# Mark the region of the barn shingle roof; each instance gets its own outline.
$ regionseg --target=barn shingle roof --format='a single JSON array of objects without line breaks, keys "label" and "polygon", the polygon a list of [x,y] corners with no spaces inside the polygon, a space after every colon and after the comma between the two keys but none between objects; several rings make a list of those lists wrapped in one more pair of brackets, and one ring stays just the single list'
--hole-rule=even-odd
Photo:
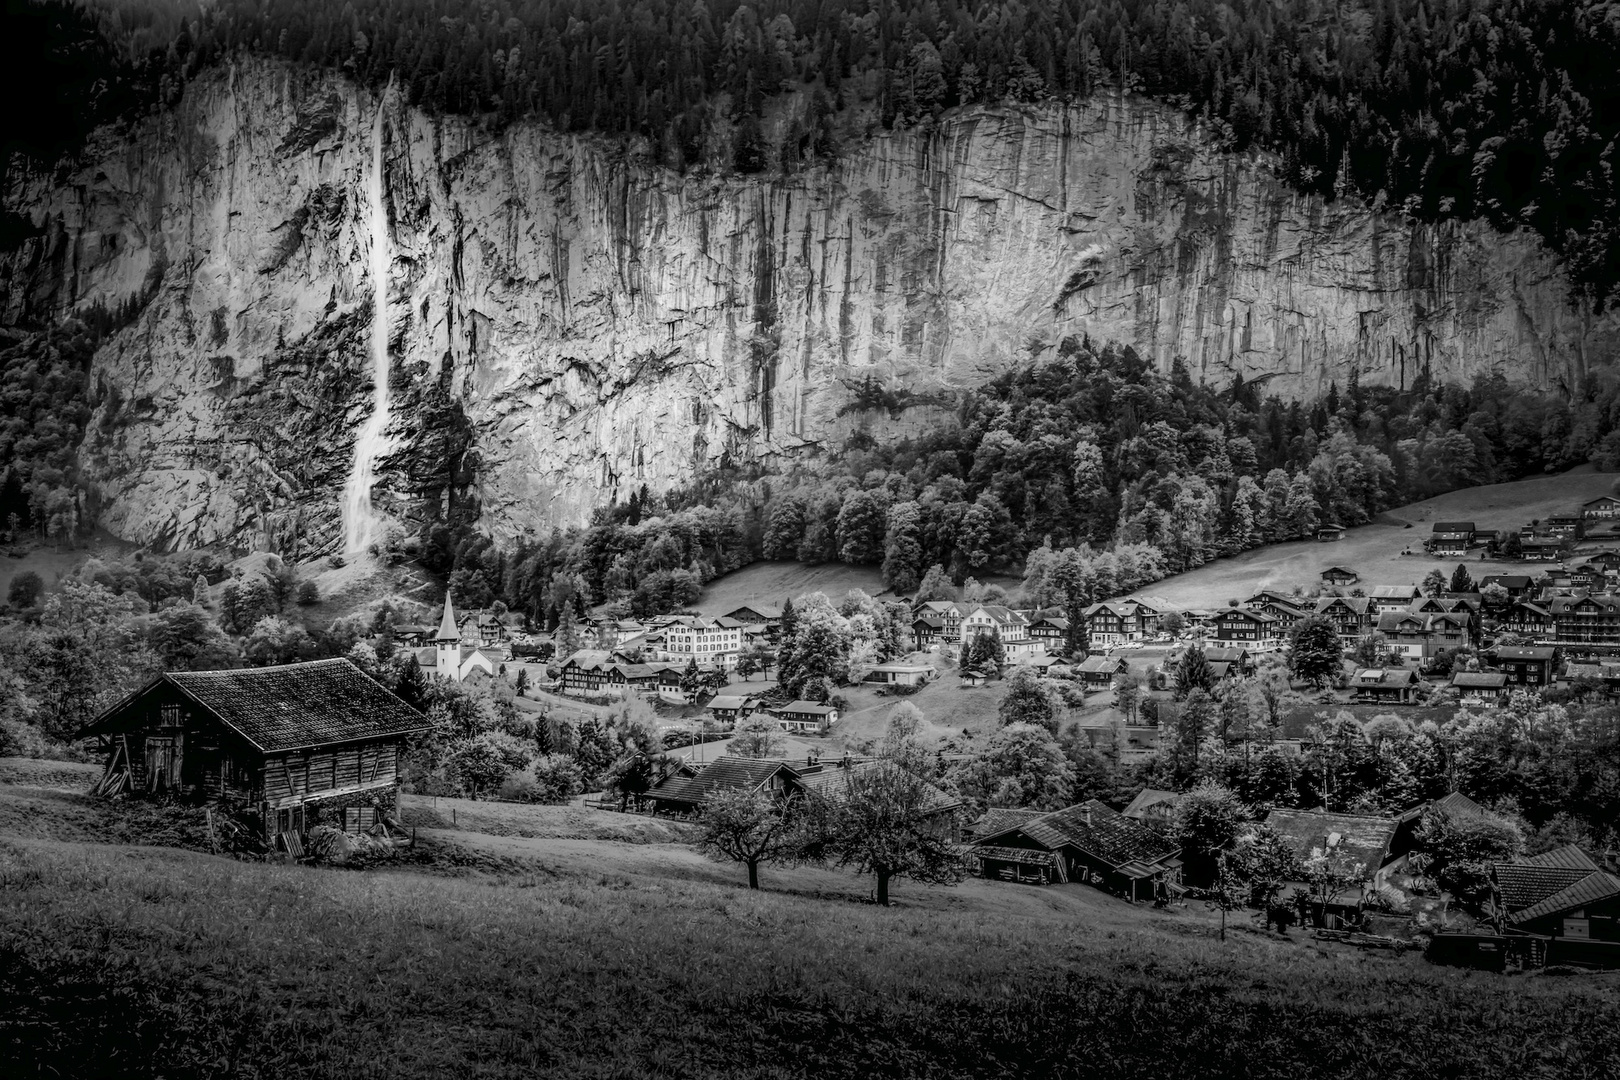
[{"label": "barn shingle roof", "polygon": [[341,658],[254,669],[169,673],[162,677],[265,753],[394,736],[427,728],[426,719],[347,660]]},{"label": "barn shingle roof", "polygon": [[1136,821],[1126,817],[1098,800],[1089,801],[1014,825],[998,834],[986,834],[981,839],[986,842],[1016,830],[1050,850],[1056,850],[1066,846],[1078,848],[1114,868],[1133,863],[1150,864],[1179,854],[1178,845]]},{"label": "barn shingle roof", "polygon": [[1299,860],[1306,861],[1316,854],[1336,851],[1350,860],[1355,871],[1364,879],[1371,878],[1383,865],[1398,826],[1396,819],[1373,816],[1322,813],[1318,811],[1273,810],[1264,823],[1277,832],[1290,846]]},{"label": "barn shingle roof", "polygon": [[782,770],[793,771],[784,762],[776,760],[723,756],[703,768],[695,776],[670,776],[657,784],[646,794],[649,798],[671,802],[698,804],[710,795],[725,790],[757,790],[766,785],[777,772]]}]

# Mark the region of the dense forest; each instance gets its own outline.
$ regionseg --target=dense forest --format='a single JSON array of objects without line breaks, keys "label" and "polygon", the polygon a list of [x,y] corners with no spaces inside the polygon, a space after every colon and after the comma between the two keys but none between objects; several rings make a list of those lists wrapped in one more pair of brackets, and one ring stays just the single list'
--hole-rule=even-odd
[{"label": "dense forest", "polygon": [[541,115],[560,128],[643,136],[672,168],[719,165],[750,171],[797,167],[836,151],[842,134],[860,135],[869,123],[922,127],[956,104],[1007,99],[1028,102],[1120,89],[1160,96],[1199,117],[1234,151],[1257,145],[1278,152],[1286,181],[1330,199],[1352,192],[1425,220],[1483,217],[1504,229],[1530,228],[1568,259],[1579,288],[1601,304],[1620,280],[1620,216],[1612,160],[1620,119],[1620,91],[1605,66],[1620,48],[1620,12],[1602,0],[1142,0],[553,0],[218,0],[205,6],[165,0],[8,1],[4,72],[16,99],[32,103],[8,140],[9,148],[60,153],[94,123],[173,103],[196,73],[245,51],[334,68],[379,87],[392,79],[421,108],[505,119]]}]

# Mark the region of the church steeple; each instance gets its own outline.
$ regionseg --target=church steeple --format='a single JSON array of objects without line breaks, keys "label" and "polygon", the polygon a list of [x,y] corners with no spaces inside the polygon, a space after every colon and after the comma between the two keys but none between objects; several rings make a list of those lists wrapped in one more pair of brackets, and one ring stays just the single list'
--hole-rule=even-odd
[{"label": "church steeple", "polygon": [[440,641],[452,641],[459,642],[460,634],[454,614],[451,593],[447,590],[441,622],[435,640]]}]

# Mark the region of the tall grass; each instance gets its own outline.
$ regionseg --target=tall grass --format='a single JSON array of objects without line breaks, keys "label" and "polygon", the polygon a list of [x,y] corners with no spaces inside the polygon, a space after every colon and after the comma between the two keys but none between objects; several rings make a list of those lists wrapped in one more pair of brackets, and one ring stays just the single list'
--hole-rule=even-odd
[{"label": "tall grass", "polygon": [[1097,926],[1050,914],[992,915],[957,893],[936,893],[927,905],[893,910],[648,874],[514,875],[457,879],[396,872],[357,874],[229,861],[187,851],[0,839],[0,1049],[8,1076],[621,1077],[877,1076],[1480,1077],[1612,1077],[1620,1074],[1616,978],[1489,977],[1429,967],[1415,958],[1335,952],[1248,935],[1219,946],[1204,921],[1163,919],[1123,907]]}]

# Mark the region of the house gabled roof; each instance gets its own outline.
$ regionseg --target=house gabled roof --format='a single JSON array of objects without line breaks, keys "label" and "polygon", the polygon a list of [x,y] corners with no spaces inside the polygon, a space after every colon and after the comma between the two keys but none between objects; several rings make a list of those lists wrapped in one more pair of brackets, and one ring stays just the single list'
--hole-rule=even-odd
[{"label": "house gabled roof", "polygon": [[1492,651],[1498,662],[1505,660],[1529,660],[1550,661],[1555,658],[1557,651],[1556,646],[1498,646]]},{"label": "house gabled roof", "polygon": [[1248,658],[1248,650],[1240,647],[1224,647],[1210,646],[1203,650],[1205,659],[1211,662],[1221,662],[1234,663]]},{"label": "house gabled roof", "polygon": [[1620,878],[1603,870],[1589,870],[1578,867],[1551,866],[1522,862],[1513,864],[1493,864],[1492,870],[1509,924],[1519,925],[1620,896]]},{"label": "house gabled roof", "polygon": [[750,701],[757,701],[757,699],[739,695],[726,695],[713,697],[708,704],[709,710],[722,710],[741,709],[746,707]]},{"label": "house gabled roof", "polygon": [[993,622],[998,627],[1014,627],[1027,625],[1029,620],[1021,613],[1001,605],[988,605],[980,604],[968,613],[968,618],[982,610]]},{"label": "house gabled roof", "polygon": [[1147,787],[1140,791],[1121,813],[1128,818],[1139,820],[1143,811],[1151,807],[1174,802],[1180,798],[1180,793],[1172,791]]},{"label": "house gabled roof", "polygon": [[1421,681],[1416,671],[1398,668],[1372,668],[1357,671],[1352,680],[1352,688],[1381,687],[1401,687],[1414,686]]},{"label": "house gabled roof", "polygon": [[1567,844],[1558,848],[1520,860],[1520,864],[1549,867],[1563,867],[1595,871],[1603,868],[1582,849],[1574,844]]},{"label": "house gabled roof", "polygon": [[1507,680],[1507,674],[1496,672],[1454,672],[1452,678],[1451,685],[1462,688],[1501,689],[1505,687]]},{"label": "house gabled roof", "polygon": [[1016,830],[1051,851],[1073,846],[1117,870],[1130,864],[1149,864],[1176,856],[1179,852],[1178,845],[1136,821],[1126,817],[1098,800],[1089,801],[1027,821],[996,834],[985,835],[978,842],[986,845]]},{"label": "house gabled roof", "polygon": [[1358,615],[1366,614],[1371,603],[1371,598],[1364,597],[1319,597],[1315,603],[1315,612],[1324,613],[1336,606],[1342,606]]},{"label": "house gabled roof", "polygon": [[1368,880],[1383,866],[1399,823],[1392,818],[1298,810],[1273,810],[1264,823],[1279,834],[1289,845],[1298,859],[1305,862],[1315,854],[1330,852],[1342,853],[1351,863],[1354,873]]},{"label": "house gabled roof", "polygon": [[1370,596],[1375,599],[1415,599],[1420,595],[1420,591],[1416,585],[1397,585],[1393,586],[1376,586]]},{"label": "house gabled roof", "polygon": [[1359,577],[1359,574],[1353,570],[1339,565],[1335,565],[1327,568],[1321,572],[1321,576],[1325,577],[1330,575],[1335,576],[1344,576]]},{"label": "house gabled roof", "polygon": [[1089,673],[1093,674],[1106,673],[1112,674],[1120,672],[1122,665],[1129,667],[1124,658],[1112,658],[1104,656],[1089,655],[1076,666],[1075,670],[1082,673]]},{"label": "house gabled roof", "polygon": [[727,790],[757,790],[765,786],[778,773],[784,770],[792,776],[794,771],[786,763],[776,760],[729,756],[720,757],[691,776],[672,775],[663,779],[647,792],[647,797],[664,801],[697,804],[710,795]]},{"label": "house gabled roof", "polygon": [[271,667],[213,671],[167,673],[104,712],[82,732],[83,736],[113,731],[112,723],[129,703],[165,683],[172,686],[262,752],[269,753],[397,736],[428,728],[428,720],[344,658],[339,658]]},{"label": "house gabled roof", "polygon": [[796,700],[773,711],[779,715],[788,714],[825,716],[836,712],[835,707],[805,700]]},{"label": "house gabled roof", "polygon": [[1045,812],[1025,809],[991,807],[979,818],[966,827],[966,831],[973,837],[981,837],[995,835],[1006,832],[1026,822],[1043,816]]},{"label": "house gabled roof", "polygon": [[1432,533],[1467,532],[1471,533],[1477,530],[1473,521],[1438,521],[1433,524]]}]

